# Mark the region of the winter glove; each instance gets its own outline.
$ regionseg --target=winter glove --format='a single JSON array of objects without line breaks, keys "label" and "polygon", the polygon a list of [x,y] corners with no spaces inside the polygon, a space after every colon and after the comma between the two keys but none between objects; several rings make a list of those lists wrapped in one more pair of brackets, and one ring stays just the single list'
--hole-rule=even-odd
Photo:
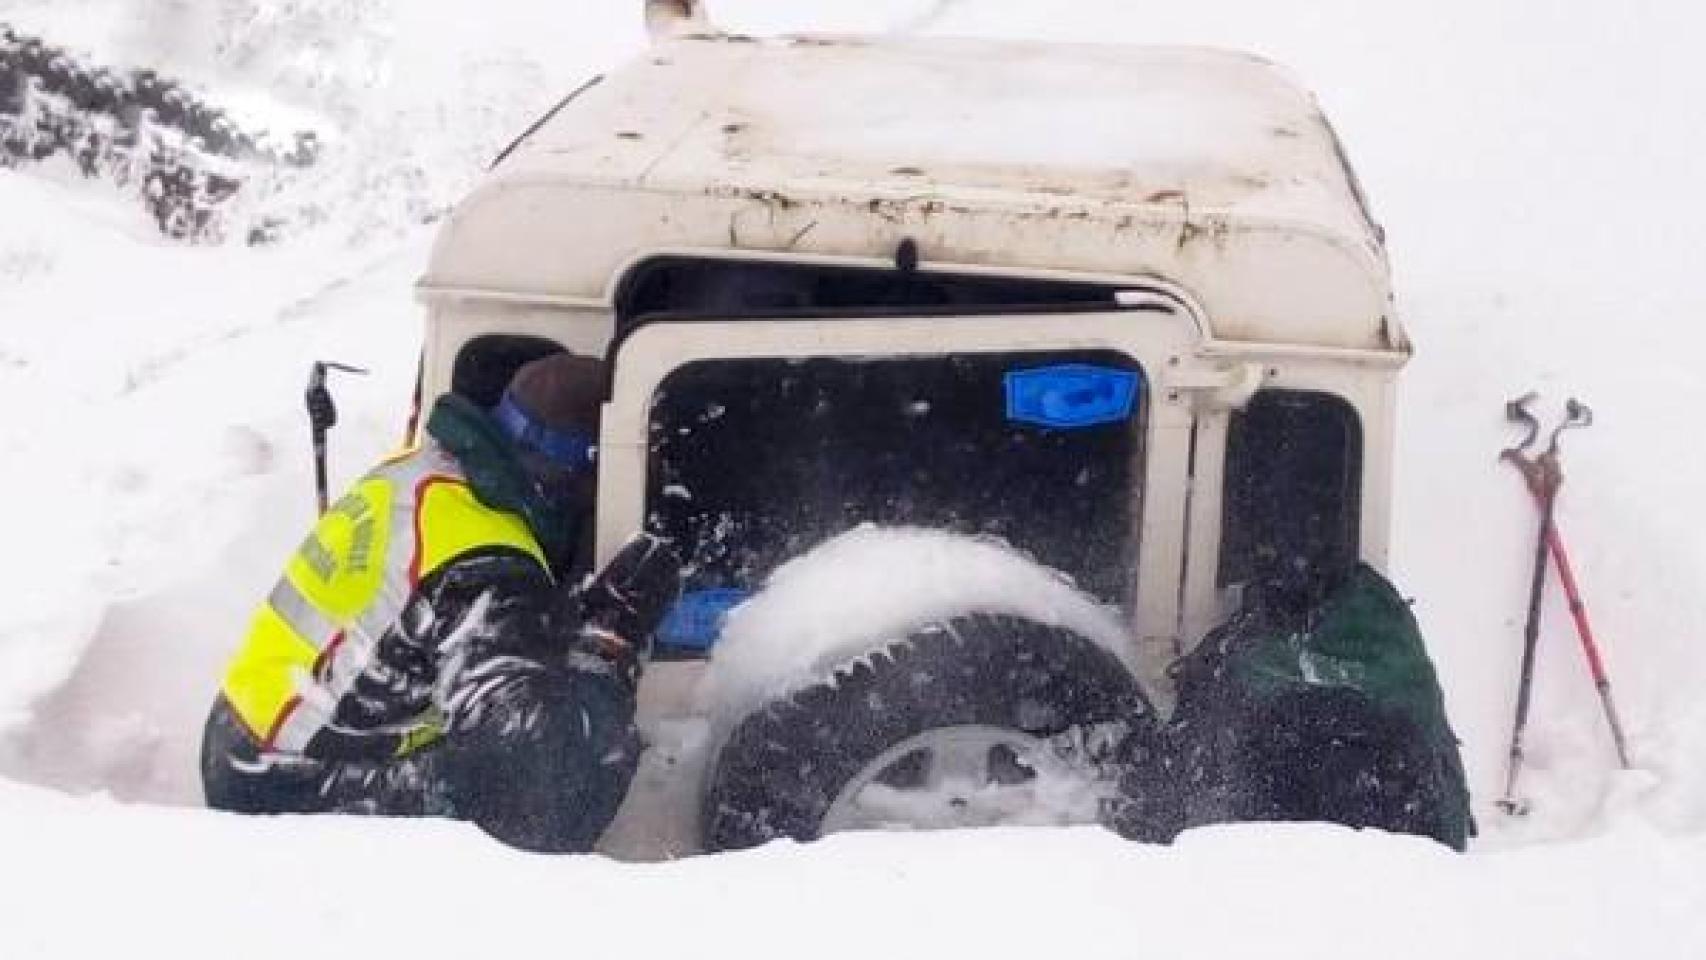
[{"label": "winter glove", "polygon": [[305,392],[305,399],[312,429],[317,433],[324,434],[337,424],[337,413],[329,391],[325,385],[323,374],[318,374]]},{"label": "winter glove", "polygon": [[642,533],[631,539],[601,572],[590,579],[578,595],[583,634],[627,648],[643,659],[649,651],[653,635],[668,610],[678,597],[681,577],[681,561],[662,538]]},{"label": "winter glove", "polygon": [[535,852],[569,852],[590,850],[613,817],[628,790],[642,747],[632,721],[635,708],[632,693],[578,672],[544,671],[519,675],[486,702],[477,719],[442,752],[442,767],[456,815],[473,820],[481,829],[505,843]]}]

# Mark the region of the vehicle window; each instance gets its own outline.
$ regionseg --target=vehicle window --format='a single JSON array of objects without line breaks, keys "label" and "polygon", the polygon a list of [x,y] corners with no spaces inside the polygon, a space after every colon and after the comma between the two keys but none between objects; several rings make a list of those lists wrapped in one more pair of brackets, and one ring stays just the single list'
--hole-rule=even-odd
[{"label": "vehicle window", "polygon": [[1355,410],[1343,399],[1327,393],[1286,390],[1263,390],[1242,410],[1232,414],[1227,441],[1219,579],[1221,586],[1273,578],[1292,583],[1340,570],[1357,559],[1359,545],[1362,432]]},{"label": "vehicle window", "polygon": [[459,351],[453,364],[451,390],[483,407],[496,406],[515,371],[523,364],[534,359],[562,351],[561,345],[547,338],[523,335],[494,335],[474,337]]},{"label": "vehicle window", "polygon": [[671,373],[655,394],[650,416],[651,445],[647,495],[647,527],[686,546],[692,574],[687,590],[755,589],[775,566],[860,523],[921,526],[998,537],[1072,578],[1104,602],[1127,604],[1132,590],[1147,403],[1142,371],[1132,358],[1106,350],[866,359],[743,359],[694,362]]},{"label": "vehicle window", "polygon": [[618,334],[626,332],[648,315],[689,313],[707,316],[798,315],[827,312],[925,310],[946,308],[969,312],[980,308],[1113,307],[1117,288],[1096,284],[813,264],[663,257],[643,262],[625,278],[617,298]]}]

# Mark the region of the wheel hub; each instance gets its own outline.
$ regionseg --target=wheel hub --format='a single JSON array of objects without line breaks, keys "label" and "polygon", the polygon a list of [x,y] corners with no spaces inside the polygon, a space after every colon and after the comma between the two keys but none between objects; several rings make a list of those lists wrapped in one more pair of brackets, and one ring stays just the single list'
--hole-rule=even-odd
[{"label": "wheel hub", "polygon": [[822,820],[821,834],[860,829],[939,829],[1017,824],[1059,824],[1096,822],[1102,791],[1091,772],[1057,754],[1049,742],[1017,730],[980,725],[935,728],[896,744],[873,759],[839,793]]}]

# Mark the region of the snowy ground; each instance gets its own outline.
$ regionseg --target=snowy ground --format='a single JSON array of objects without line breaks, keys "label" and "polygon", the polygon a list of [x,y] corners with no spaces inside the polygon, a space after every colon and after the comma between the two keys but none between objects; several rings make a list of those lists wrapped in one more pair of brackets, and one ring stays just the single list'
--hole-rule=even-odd
[{"label": "snowy ground", "polygon": [[1312,825],[1216,828],[1192,832],[1170,848],[1118,843],[1094,828],[836,836],[810,847],[778,844],[745,853],[651,865],[517,855],[449,822],[279,819],[257,821],[95,800],[72,801],[23,787],[0,787],[0,806],[30,829],[0,828],[13,867],[0,872],[7,957],[148,955],[296,958],[307,948],[335,956],[514,957],[556,950],[582,957],[1205,957],[1437,959],[1496,955],[1511,958],[1698,957],[1706,936],[1699,906],[1706,895],[1706,839],[1664,839],[1635,824],[1597,841],[1462,858],[1429,842]]},{"label": "snowy ground", "polygon": [[[453,824],[249,821],[192,811],[197,727],[221,663],[312,509],[299,391],[310,360],[331,357],[372,367],[375,376],[337,384],[345,419],[333,441],[339,477],[377,456],[400,434],[418,335],[409,285],[422,266],[433,219],[506,139],[583,78],[643,46],[637,2],[483,4],[451,0],[0,0],[0,19],[110,62],[160,65],[263,116],[314,117],[332,136],[327,163],[300,191],[325,222],[295,243],[267,250],[170,246],[116,196],[53,167],[0,175],[0,501],[9,504],[0,607],[0,956],[82,956],[130,948],[163,918],[220,916],[167,934],[183,956],[227,953],[239,931],[274,930],[281,902],[320,927],[316,942],[451,950],[534,945],[554,936],[579,952],[684,950],[773,954],[1195,954],[1431,957],[1498,950],[1513,957],[1706,956],[1706,522],[1706,450],[1684,438],[1706,391],[1696,368],[1706,296],[1695,275],[1706,240],[1706,192],[1694,169],[1706,143],[1706,79],[1693,48],[1706,16],[1685,3],[1473,2],[1260,4],[1023,3],[1016,0],[714,3],[718,21],[756,31],[829,28],[1212,44],[1250,49],[1289,64],[1323,97],[1389,233],[1401,307],[1420,349],[1404,380],[1393,573],[1419,603],[1488,834],[1466,859],[1415,841],[1310,826],[1200,830],[1169,850],[1139,848],[1092,831],[1008,831],[933,837],[862,836],[657,867],[521,857]],[[1569,436],[1561,513],[1643,769],[1619,776],[1561,604],[1548,609],[1533,723],[1532,819],[1514,827],[1494,814],[1516,670],[1532,523],[1519,483],[1493,460],[1509,437],[1499,404],[1532,385],[1557,406],[1572,391],[1596,407],[1598,426]],[[468,899],[438,923],[424,910],[453,886]],[[244,952],[295,952],[295,937],[270,935]]]}]

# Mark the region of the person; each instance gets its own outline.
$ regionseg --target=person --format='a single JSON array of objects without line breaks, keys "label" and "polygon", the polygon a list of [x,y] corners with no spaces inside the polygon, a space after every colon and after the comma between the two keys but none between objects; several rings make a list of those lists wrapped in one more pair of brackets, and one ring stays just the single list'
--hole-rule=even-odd
[{"label": "person", "polygon": [[640,534],[578,588],[565,583],[582,527],[590,523],[595,427],[605,379],[601,362],[558,352],[523,364],[490,411],[455,393],[436,400],[421,445],[378,466],[321,517],[256,613],[207,719],[200,764],[208,805],[241,813],[358,813],[464,818],[511,845],[543,852],[585,851],[595,843],[626,793],[640,750],[633,722],[636,684],[657,624],[679,591],[680,563],[666,543]]}]

